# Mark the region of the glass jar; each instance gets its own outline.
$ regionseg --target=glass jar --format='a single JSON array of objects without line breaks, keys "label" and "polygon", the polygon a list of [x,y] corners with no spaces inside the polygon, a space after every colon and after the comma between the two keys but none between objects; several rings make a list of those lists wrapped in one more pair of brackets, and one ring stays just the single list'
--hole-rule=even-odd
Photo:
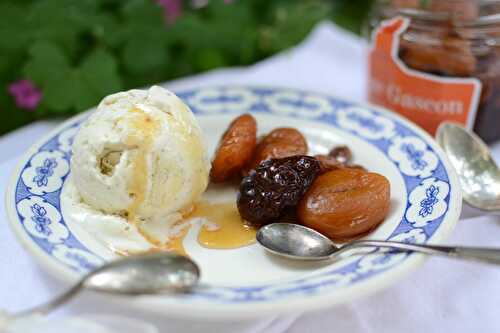
[{"label": "glass jar", "polygon": [[[471,128],[488,143],[500,139],[500,1],[460,0],[382,0],[376,2],[368,26],[374,45],[370,53],[368,88],[368,99],[375,104],[380,104],[404,115],[417,123],[433,134],[440,121],[447,120],[458,121]],[[381,51],[382,46],[389,38],[394,38],[392,53]],[[397,33],[387,28],[388,22],[401,19],[404,25],[394,26],[399,29]],[[394,33],[384,37],[384,33]]]}]

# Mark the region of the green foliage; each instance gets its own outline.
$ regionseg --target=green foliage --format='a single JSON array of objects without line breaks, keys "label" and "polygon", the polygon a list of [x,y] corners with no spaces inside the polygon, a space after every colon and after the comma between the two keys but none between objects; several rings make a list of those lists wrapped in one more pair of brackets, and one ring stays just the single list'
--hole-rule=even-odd
[{"label": "green foliage", "polygon": [[[229,5],[220,0],[212,0],[202,8],[191,8],[191,1],[184,0],[182,15],[172,24],[167,24],[164,18],[164,9],[154,0],[22,0],[5,0],[0,3],[0,55],[0,134],[39,118],[74,114],[97,104],[102,97],[119,90],[143,86],[218,67],[250,64],[296,44],[301,41],[318,21],[332,18],[353,31],[359,31],[360,24],[372,0],[233,0]],[[8,91],[9,84],[21,79],[31,80],[42,92],[42,99],[35,111],[18,109]]]},{"label": "green foliage", "polygon": [[375,0],[353,0],[337,1],[333,0],[333,19],[337,24],[355,32],[360,34],[362,26],[366,23],[368,14],[374,1]]}]

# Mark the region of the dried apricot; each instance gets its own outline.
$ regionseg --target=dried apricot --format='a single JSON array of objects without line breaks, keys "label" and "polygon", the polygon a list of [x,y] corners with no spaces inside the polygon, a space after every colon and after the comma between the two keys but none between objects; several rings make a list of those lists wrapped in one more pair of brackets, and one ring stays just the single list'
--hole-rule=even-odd
[{"label": "dried apricot", "polygon": [[337,241],[344,241],[359,237],[371,231],[381,223],[389,212],[390,202],[390,185],[388,180],[380,174],[371,173],[358,169],[344,168],[331,171],[317,177],[297,206],[297,212],[298,218],[301,223],[318,231]]},{"label": "dried apricot", "polygon": [[248,169],[254,169],[263,161],[274,158],[282,158],[297,155],[303,155],[307,153],[308,148],[306,139],[297,129],[291,128],[276,128],[264,137],[257,146],[253,160]]},{"label": "dried apricot", "polygon": [[278,143],[282,143],[282,142],[286,143],[295,144],[299,147],[302,147],[302,149],[307,150],[307,143],[305,138],[300,131],[294,128],[282,127],[284,128],[277,128],[268,133],[262,140],[261,144],[265,145],[269,144]]},{"label": "dried apricot", "polygon": [[249,114],[245,114],[234,119],[222,137],[217,148],[210,173],[210,179],[214,182],[223,182],[240,173],[244,166],[250,162],[254,154],[257,143],[257,125],[254,117]]}]

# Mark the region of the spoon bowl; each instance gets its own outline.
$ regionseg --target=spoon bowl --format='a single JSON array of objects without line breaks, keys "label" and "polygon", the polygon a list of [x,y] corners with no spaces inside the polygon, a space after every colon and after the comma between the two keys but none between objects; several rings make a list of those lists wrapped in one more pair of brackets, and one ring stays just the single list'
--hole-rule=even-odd
[{"label": "spoon bowl", "polygon": [[450,161],[458,174],[460,181],[464,200],[470,205],[479,209],[487,211],[500,211],[500,170],[491,156],[488,146],[476,135],[457,124],[449,122],[444,122],[439,127],[436,134],[437,141],[446,153]]},{"label": "spoon bowl", "polygon": [[256,235],[257,242],[270,252],[288,258],[302,260],[322,260],[327,259],[338,250],[338,249],[329,238],[310,228],[300,225],[288,223],[274,223],[261,227],[258,231]]},{"label": "spoon bowl", "polygon": [[[330,239],[318,232],[310,228],[298,224],[280,223],[273,223],[260,228],[256,236],[258,243],[268,251],[274,254],[291,259],[304,261],[317,260],[328,260],[337,258],[341,253],[354,248],[389,248],[401,252],[417,252],[429,255],[437,255],[463,259],[479,261],[492,264],[500,265],[500,248],[487,248],[455,246],[424,245],[411,243],[377,240],[358,240],[347,243],[337,247]],[[378,251],[373,251],[369,254],[376,253]]]},{"label": "spoon bowl", "polygon": [[35,314],[46,314],[70,300],[83,289],[88,289],[96,291],[125,295],[160,294],[165,293],[178,293],[188,291],[197,284],[200,276],[200,270],[196,263],[186,257],[171,253],[159,252],[127,257],[110,262],[90,272],[64,293],[48,302],[27,310],[9,316],[9,318],[19,318]]},{"label": "spoon bowl", "polygon": [[83,280],[84,287],[95,291],[129,295],[144,294],[153,294],[186,291],[197,283],[200,275],[200,271],[197,265],[191,260],[182,256],[163,253],[156,253],[154,254],[140,255],[117,260],[105,265],[90,273]]}]

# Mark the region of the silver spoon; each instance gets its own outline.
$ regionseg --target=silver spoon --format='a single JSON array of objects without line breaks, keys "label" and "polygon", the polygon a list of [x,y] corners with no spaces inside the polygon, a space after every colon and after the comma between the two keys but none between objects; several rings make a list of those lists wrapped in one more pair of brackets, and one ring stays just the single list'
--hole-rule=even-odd
[{"label": "silver spoon", "polygon": [[284,257],[299,260],[306,260],[310,261],[336,259],[342,252],[356,248],[365,247],[379,247],[395,249],[404,252],[417,252],[432,255],[439,255],[452,257],[456,258],[473,260],[500,265],[500,249],[451,246],[421,245],[392,241],[362,240],[353,241],[337,247],[330,239],[318,232],[312,229],[301,225],[288,223],[274,223],[265,226],[259,229],[256,236],[258,243],[271,253]]},{"label": "silver spoon", "polygon": [[437,141],[444,150],[453,166],[457,172],[460,180],[464,199],[468,204],[479,209],[489,211],[496,211],[500,210],[500,170],[491,156],[488,146],[476,135],[457,124],[449,122],[444,122],[439,127],[436,134]]},{"label": "silver spoon", "polygon": [[198,266],[189,258],[175,254],[165,253],[156,253],[123,258],[103,265],[85,276],[65,293],[46,303],[9,316],[14,319],[35,314],[45,314],[65,303],[83,289],[125,295],[154,294],[170,292],[174,293],[187,291],[198,282],[200,274]]}]

